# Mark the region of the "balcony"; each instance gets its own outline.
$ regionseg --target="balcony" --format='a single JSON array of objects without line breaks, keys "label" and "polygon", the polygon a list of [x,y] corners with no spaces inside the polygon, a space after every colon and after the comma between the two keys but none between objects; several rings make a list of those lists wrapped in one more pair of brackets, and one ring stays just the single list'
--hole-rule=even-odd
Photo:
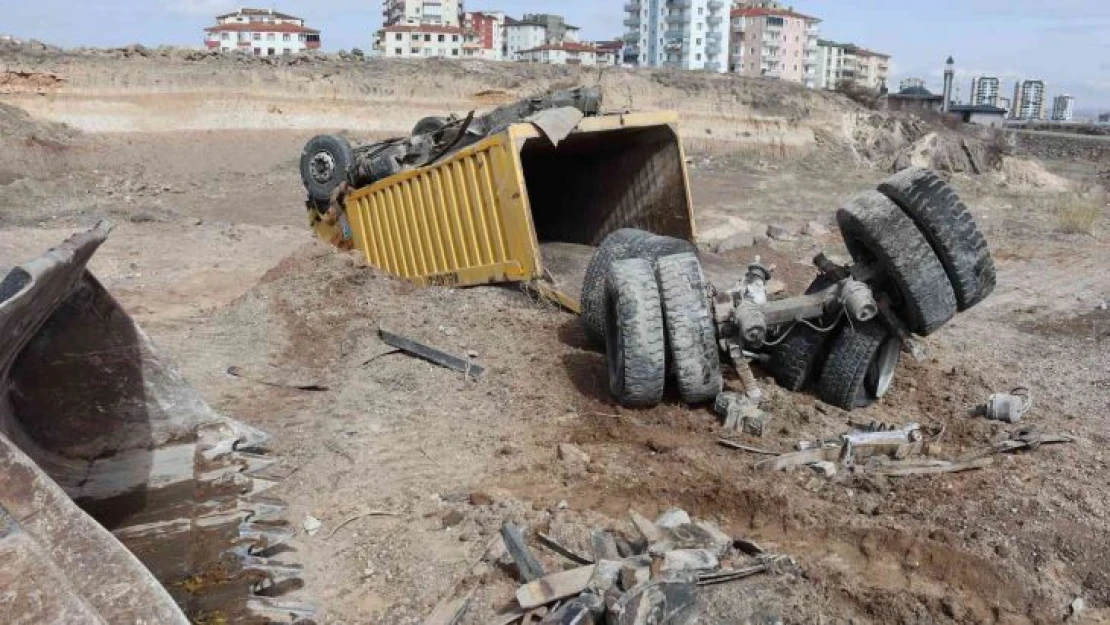
[{"label": "balcony", "polygon": [[724,8],[725,4],[722,0],[710,0],[707,4],[708,10],[712,12],[720,10]]},{"label": "balcony", "polygon": [[640,41],[640,32],[627,32],[624,37],[624,41],[628,43],[634,43]]},{"label": "balcony", "polygon": [[720,16],[711,15],[706,18],[706,23],[710,28],[714,28],[718,27],[721,23],[723,18]]},{"label": "balcony", "polygon": [[721,50],[720,44],[712,42],[707,42],[705,49],[707,55],[715,55],[720,54]]},{"label": "balcony", "polygon": [[688,24],[692,18],[688,12],[675,12],[667,15],[665,19],[668,24]]},{"label": "balcony", "polygon": [[624,3],[624,11],[630,13],[639,13],[641,8],[641,3],[636,0]]},{"label": "balcony", "polygon": [[669,28],[664,31],[664,37],[668,39],[683,39],[687,32],[683,29],[677,29]]},{"label": "balcony", "polygon": [[634,17],[626,18],[623,22],[624,26],[630,29],[638,30],[641,24],[641,19],[638,15]]}]

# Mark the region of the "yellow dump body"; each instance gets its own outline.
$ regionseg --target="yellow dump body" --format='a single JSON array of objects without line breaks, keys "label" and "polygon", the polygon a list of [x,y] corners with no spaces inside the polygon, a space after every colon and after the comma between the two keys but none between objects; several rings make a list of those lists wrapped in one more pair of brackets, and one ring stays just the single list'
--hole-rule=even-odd
[{"label": "yellow dump body", "polygon": [[461,286],[542,278],[545,274],[539,244],[550,242],[595,245],[616,228],[635,227],[692,241],[694,228],[683,150],[676,131],[677,117],[673,112],[592,117],[583,119],[577,129],[555,146],[532,124],[520,123],[429,166],[393,176],[350,193],[344,208],[351,232],[317,221],[318,235],[335,243],[348,237],[370,264],[418,283]]}]

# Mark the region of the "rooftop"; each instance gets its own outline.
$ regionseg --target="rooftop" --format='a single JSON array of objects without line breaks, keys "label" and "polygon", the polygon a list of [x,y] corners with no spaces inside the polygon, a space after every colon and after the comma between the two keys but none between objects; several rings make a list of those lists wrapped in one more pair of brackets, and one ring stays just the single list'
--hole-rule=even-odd
[{"label": "rooftop", "polygon": [[592,52],[597,53],[601,51],[593,46],[577,43],[567,42],[556,44],[549,44],[526,50],[520,51],[523,53],[537,51],[557,51],[559,50],[569,52]]},{"label": "rooftop", "polygon": [[465,31],[459,27],[428,24],[399,25],[388,26],[382,29],[383,32],[404,32],[433,33],[456,34],[461,34]]},{"label": "rooftop", "polygon": [[241,8],[239,11],[217,16],[217,19],[223,19],[240,15],[247,16],[271,16],[278,19],[302,19],[285,13],[276,12],[272,9]]},{"label": "rooftop", "polygon": [[731,17],[753,17],[774,16],[801,19],[809,21],[820,22],[818,18],[798,13],[793,10],[758,7],[746,7],[730,11]]},{"label": "rooftop", "polygon": [[252,23],[227,23],[205,28],[205,32],[267,32],[290,33],[319,33],[319,30],[288,23],[250,22]]},{"label": "rooftop", "polygon": [[977,113],[996,114],[1001,115],[1007,113],[1006,109],[989,105],[966,105],[954,104],[949,107],[950,112],[964,112]]}]

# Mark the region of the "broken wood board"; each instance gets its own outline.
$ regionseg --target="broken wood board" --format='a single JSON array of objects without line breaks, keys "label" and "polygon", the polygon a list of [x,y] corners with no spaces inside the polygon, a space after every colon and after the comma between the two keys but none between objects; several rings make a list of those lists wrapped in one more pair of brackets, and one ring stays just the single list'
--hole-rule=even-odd
[{"label": "broken wood board", "polygon": [[783,454],[757,462],[754,466],[755,469],[764,470],[784,470],[823,461],[835,462],[839,460],[842,450],[840,446],[811,449]]},{"label": "broken wood board", "polygon": [[902,477],[916,475],[932,475],[950,473],[955,473],[984,468],[993,464],[993,458],[987,457],[964,462],[950,462],[934,460],[916,461],[898,461],[879,464],[873,467],[868,467],[866,471],[879,475],[891,477]]},{"label": "broken wood board", "polygon": [[596,569],[596,565],[590,565],[551,574],[539,579],[520,586],[516,593],[517,601],[522,608],[529,609],[545,605],[557,600],[581,593],[587,586]]}]

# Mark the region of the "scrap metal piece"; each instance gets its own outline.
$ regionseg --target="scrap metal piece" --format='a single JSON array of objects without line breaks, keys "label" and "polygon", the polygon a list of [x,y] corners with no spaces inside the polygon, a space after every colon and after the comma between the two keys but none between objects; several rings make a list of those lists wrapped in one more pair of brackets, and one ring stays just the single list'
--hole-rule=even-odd
[{"label": "scrap metal piece", "polygon": [[529,582],[542,578],[545,574],[544,568],[527,547],[522,528],[509,522],[504,522],[501,529],[501,535],[507,550],[516,565],[522,581]]},{"label": "scrap metal piece", "polygon": [[379,336],[383,342],[404,352],[440,366],[458,371],[475,378],[480,377],[484,372],[484,368],[468,359],[461,358],[407,338],[379,328]]},{"label": "scrap metal piece", "polygon": [[981,408],[982,413],[987,419],[1011,423],[1017,423],[1032,406],[1033,398],[1030,390],[1026,387],[1016,387],[1008,393],[997,393],[990,395],[987,401]]}]

